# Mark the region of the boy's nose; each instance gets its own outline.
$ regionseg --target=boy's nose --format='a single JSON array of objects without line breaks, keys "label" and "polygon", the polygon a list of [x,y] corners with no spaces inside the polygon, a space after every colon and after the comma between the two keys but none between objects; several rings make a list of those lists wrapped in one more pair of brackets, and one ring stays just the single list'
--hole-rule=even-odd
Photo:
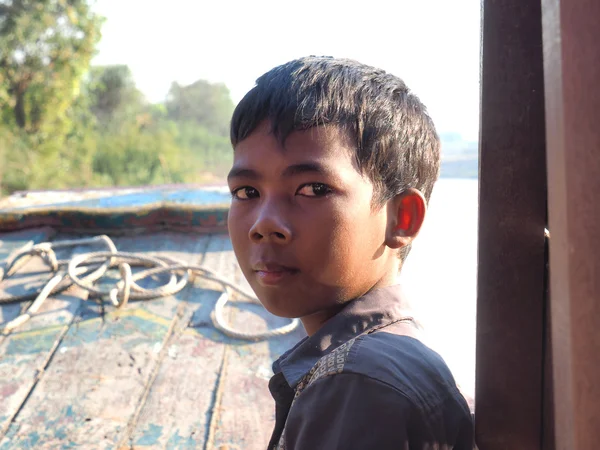
[{"label": "boy's nose", "polygon": [[276,213],[272,207],[266,207],[261,210],[254,224],[249,231],[250,240],[257,242],[265,240],[283,244],[289,242],[292,234],[290,227],[286,224],[281,215]]}]

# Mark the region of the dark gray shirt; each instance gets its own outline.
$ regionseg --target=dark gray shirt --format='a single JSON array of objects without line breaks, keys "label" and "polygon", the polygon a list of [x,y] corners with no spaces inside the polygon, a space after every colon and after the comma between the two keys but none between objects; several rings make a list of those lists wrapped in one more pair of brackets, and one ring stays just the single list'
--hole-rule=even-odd
[{"label": "dark gray shirt", "polygon": [[474,444],[472,418],[466,401],[459,391],[449,369],[441,357],[418,340],[417,329],[411,322],[410,312],[399,285],[375,290],[351,302],[312,336],[303,340],[273,363],[274,374],[268,386],[276,403],[276,423],[268,449],[304,450],[335,449],[351,450],[355,449],[402,450],[448,449],[463,450],[476,448]]}]

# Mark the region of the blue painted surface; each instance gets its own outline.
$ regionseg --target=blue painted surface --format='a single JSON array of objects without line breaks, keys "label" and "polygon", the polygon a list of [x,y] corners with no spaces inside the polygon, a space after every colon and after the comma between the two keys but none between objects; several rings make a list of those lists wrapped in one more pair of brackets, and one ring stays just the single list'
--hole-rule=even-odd
[{"label": "blue painted surface", "polygon": [[0,448],[0,450],[26,450],[38,448],[37,445],[40,439],[39,433],[35,431],[28,434],[26,438],[18,442],[18,446],[15,442],[12,442],[12,435],[14,435],[18,429],[17,427],[12,427],[12,425],[6,436],[8,438],[4,444]]},{"label": "blue painted surface", "polygon": [[[141,334],[142,336],[129,342],[129,347],[137,343],[162,340],[169,327],[170,324],[162,322],[158,316],[153,316],[141,309],[129,311],[133,315],[112,315],[103,322],[100,318],[82,321],[72,326],[68,331],[62,344],[68,347],[84,344],[92,343],[105,339],[117,339],[135,334]],[[142,315],[134,315],[137,313]]]},{"label": "blue painted surface", "polygon": [[158,444],[158,442],[162,434],[163,427],[152,424],[150,424],[148,428],[144,430],[143,435],[136,441],[135,445],[142,445],[146,446]]},{"label": "blue painted surface", "polygon": [[[125,348],[132,348],[136,345],[144,342],[162,340],[169,327],[169,320],[149,313],[142,309],[130,310],[125,314],[115,313],[105,318],[106,323],[102,321],[97,305],[84,303],[85,309],[80,312],[81,320],[70,327],[65,336],[62,345],[68,347],[72,347],[96,342],[105,339],[117,339],[135,334],[141,334],[138,338],[123,341]],[[7,363],[15,356],[24,355],[31,355],[49,351],[54,345],[62,330],[61,325],[54,325],[46,328],[14,333],[8,342],[4,357],[0,364]]]},{"label": "blue painted surface", "polygon": [[229,192],[226,188],[161,188],[132,190],[118,189],[103,192],[55,193],[39,194],[36,201],[26,197],[11,200],[10,207],[0,208],[0,231],[7,232],[29,228],[46,227],[74,232],[97,233],[109,233],[113,230],[150,229],[208,232],[225,232],[227,216],[231,199]]},{"label": "blue painted surface", "polygon": [[77,445],[68,439],[68,427],[72,425],[76,419],[76,415],[70,405],[55,416],[49,418],[44,411],[34,417],[31,425],[37,426],[37,429],[25,435],[18,436],[20,425],[18,421],[12,423],[6,435],[6,440],[0,448],[0,450],[8,450],[35,449],[44,448],[44,441],[60,439],[60,447],[51,447],[65,450],[77,448]]},{"label": "blue painted surface", "polygon": [[[190,436],[186,437],[180,436],[179,431],[180,430],[176,430],[174,434],[170,437],[166,445],[166,450],[171,450],[194,449],[199,448],[199,442],[195,438],[196,436],[199,440],[203,437],[201,435],[195,436],[196,434],[200,434],[200,431],[195,432]],[[197,429],[199,430],[202,428],[198,425]]]},{"label": "blue painted surface", "polygon": [[32,354],[49,351],[53,346],[61,331],[61,326],[54,326],[46,329],[36,330],[20,333],[15,333],[12,338],[8,343],[6,350],[6,355],[8,356]]},{"label": "blue painted surface", "polygon": [[23,211],[33,208],[37,209],[86,208],[142,208],[147,205],[166,204],[174,203],[180,205],[195,206],[221,205],[230,203],[231,197],[229,193],[210,189],[190,189],[172,190],[155,189],[151,190],[119,194],[118,191],[95,198],[71,201],[66,201],[57,196],[57,201],[35,205],[27,204],[27,200],[23,200],[24,205],[0,209],[0,214]]}]

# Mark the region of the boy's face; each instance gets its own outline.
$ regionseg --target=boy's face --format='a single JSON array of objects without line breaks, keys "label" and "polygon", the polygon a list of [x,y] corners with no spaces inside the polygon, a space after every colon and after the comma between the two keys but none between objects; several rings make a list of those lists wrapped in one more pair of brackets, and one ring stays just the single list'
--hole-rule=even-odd
[{"label": "boy's face", "polygon": [[320,127],[291,133],[282,148],[265,123],[235,147],[233,167],[228,179],[233,198],[228,219],[229,232],[235,253],[245,277],[267,310],[276,315],[286,317],[301,317],[310,335],[326,320],[337,312],[344,303],[361,295],[373,288],[393,283],[399,264],[396,252],[385,245],[388,216],[386,206],[376,210],[372,209],[373,183],[358,171],[349,137],[333,127]]}]

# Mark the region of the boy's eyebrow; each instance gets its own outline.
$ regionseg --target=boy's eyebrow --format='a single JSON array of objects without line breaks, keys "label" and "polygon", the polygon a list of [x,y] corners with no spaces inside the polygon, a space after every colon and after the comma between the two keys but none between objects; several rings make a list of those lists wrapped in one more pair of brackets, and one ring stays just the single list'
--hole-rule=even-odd
[{"label": "boy's eyebrow", "polygon": [[233,167],[230,171],[227,177],[228,181],[234,178],[246,178],[254,180],[257,180],[261,178],[260,174],[254,170],[242,167]]},{"label": "boy's eyebrow", "polygon": [[322,165],[316,162],[303,162],[305,163],[300,163],[289,166],[283,171],[283,176],[292,176],[307,173],[313,173],[324,174],[328,172]]},{"label": "boy's eyebrow", "polygon": [[[285,177],[293,176],[306,173],[310,173],[325,174],[329,172],[322,164],[315,162],[304,162],[302,163],[294,164],[289,166],[283,171],[282,176]],[[245,178],[254,180],[258,180],[263,177],[255,170],[243,167],[233,167],[226,178],[229,180],[236,178]]]}]

